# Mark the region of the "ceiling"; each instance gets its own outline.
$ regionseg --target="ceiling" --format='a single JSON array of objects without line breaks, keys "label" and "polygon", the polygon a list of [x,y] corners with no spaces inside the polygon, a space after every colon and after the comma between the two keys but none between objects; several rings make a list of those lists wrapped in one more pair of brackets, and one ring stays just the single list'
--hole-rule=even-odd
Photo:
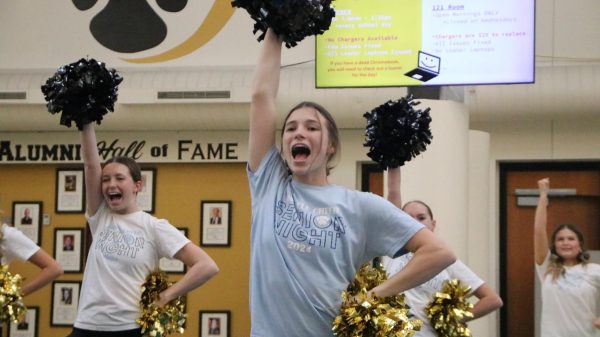
[{"label": "ceiling", "polygon": [[[464,87],[441,87],[441,98],[463,102],[469,107],[471,122],[492,123],[498,121],[599,117],[600,110],[600,0],[562,0],[540,1],[536,3],[536,75],[534,84],[472,86]],[[194,130],[247,129],[250,92],[253,68],[224,68],[160,70],[123,70],[125,81],[121,84],[117,110],[105,119],[102,128],[106,130]],[[314,62],[309,62],[283,68],[277,107],[282,115],[292,106],[303,100],[314,100],[329,108],[342,128],[364,128],[363,113],[387,101],[407,94],[407,88],[314,89]],[[42,70],[14,71],[3,70],[0,74],[0,92],[26,91],[27,100],[0,100],[0,131],[61,131],[65,128],[58,125],[58,116],[50,115],[45,108],[40,86],[52,73],[52,69]],[[231,99],[203,99],[157,100],[157,91],[230,91]]]}]

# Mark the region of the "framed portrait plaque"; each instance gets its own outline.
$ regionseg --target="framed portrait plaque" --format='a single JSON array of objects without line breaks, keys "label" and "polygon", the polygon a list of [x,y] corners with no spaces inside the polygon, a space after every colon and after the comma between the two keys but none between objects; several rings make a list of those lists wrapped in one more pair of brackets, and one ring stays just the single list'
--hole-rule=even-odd
[{"label": "framed portrait plaque", "polygon": [[54,253],[54,258],[63,268],[66,273],[78,273],[82,272],[83,258],[82,250],[83,248],[83,229],[79,228],[55,228]]},{"label": "framed portrait plaque", "polygon": [[55,199],[56,205],[55,209],[56,213],[83,213],[85,206],[84,199],[85,195],[84,190],[84,180],[83,182],[84,175],[83,170],[77,169],[57,169]]},{"label": "framed portrait plaque", "polygon": [[199,326],[200,337],[230,337],[230,311],[200,311]]},{"label": "framed portrait plaque", "polygon": [[35,306],[27,307],[27,310],[25,318],[22,322],[16,323],[11,322],[8,329],[8,337],[38,337],[39,310],[39,307]]},{"label": "framed portrait plaque", "polygon": [[40,229],[42,221],[42,213],[43,203],[40,201],[15,201],[13,204],[13,216],[12,220],[13,226],[22,232],[30,239],[37,244],[40,245],[41,241],[41,231]]},{"label": "framed portrait plaque", "polygon": [[230,246],[231,232],[231,201],[201,201],[201,246]]},{"label": "framed portrait plaque", "polygon": [[81,285],[81,281],[54,281],[52,285],[51,320],[51,326],[72,326],[76,318]]}]

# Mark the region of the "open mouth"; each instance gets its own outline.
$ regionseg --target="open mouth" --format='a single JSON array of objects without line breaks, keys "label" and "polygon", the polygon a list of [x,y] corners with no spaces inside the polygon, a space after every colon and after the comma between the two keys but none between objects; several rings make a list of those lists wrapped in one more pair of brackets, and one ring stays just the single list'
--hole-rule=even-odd
[{"label": "open mouth", "polygon": [[292,156],[294,159],[298,156],[301,156],[306,157],[310,155],[310,150],[307,145],[302,144],[299,144],[292,146],[291,152]]},{"label": "open mouth", "polygon": [[117,201],[122,199],[122,194],[119,192],[108,192],[108,199],[111,201]]}]

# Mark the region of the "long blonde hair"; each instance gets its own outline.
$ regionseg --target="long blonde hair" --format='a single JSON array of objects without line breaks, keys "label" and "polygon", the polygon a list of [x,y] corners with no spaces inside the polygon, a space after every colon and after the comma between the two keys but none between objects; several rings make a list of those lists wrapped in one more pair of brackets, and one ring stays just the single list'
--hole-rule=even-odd
[{"label": "long blonde hair", "polygon": [[562,275],[564,275],[566,268],[565,270],[564,262],[563,258],[558,255],[556,251],[555,242],[558,232],[564,229],[567,229],[575,233],[577,237],[580,244],[581,250],[577,256],[578,264],[587,264],[590,257],[589,253],[585,250],[584,245],[584,238],[582,233],[575,225],[569,224],[561,224],[555,228],[552,234],[551,239],[550,251],[551,253],[549,266],[545,274],[546,275],[551,275],[553,281],[555,281]]}]

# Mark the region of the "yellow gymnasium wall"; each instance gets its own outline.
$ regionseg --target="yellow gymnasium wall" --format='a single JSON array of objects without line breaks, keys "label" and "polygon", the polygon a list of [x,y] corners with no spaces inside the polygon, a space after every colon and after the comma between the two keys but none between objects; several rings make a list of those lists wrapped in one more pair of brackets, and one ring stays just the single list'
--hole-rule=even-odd
[{"label": "yellow gymnasium wall", "polygon": [[[195,337],[199,336],[199,310],[230,310],[231,337],[248,336],[250,328],[248,293],[250,220],[250,199],[244,163],[226,164],[161,164],[157,165],[143,164],[143,168],[156,168],[155,199],[155,217],[168,219],[175,227],[183,227],[188,229],[188,236],[195,244],[200,245],[200,205],[202,200],[231,200],[231,247],[202,247],[217,263],[221,272],[202,287],[188,294],[187,299],[187,310],[188,318],[184,335],[176,334],[172,336]],[[82,165],[23,165],[0,165],[0,206],[2,222],[11,221],[13,201],[43,201],[43,213],[50,215],[50,224],[41,226],[41,247],[54,257],[54,229],[58,227],[85,227],[84,214],[55,214],[56,168],[82,168]],[[65,337],[72,328],[51,326],[51,284],[23,299],[26,305],[39,307],[38,321],[39,337]],[[10,266],[10,272],[22,274],[26,279],[32,277],[38,270],[33,264],[14,261]],[[83,273],[63,274],[58,280],[63,281],[82,281]],[[170,274],[170,280],[180,279],[181,274]],[[3,336],[7,335],[6,326],[3,330]]]}]

